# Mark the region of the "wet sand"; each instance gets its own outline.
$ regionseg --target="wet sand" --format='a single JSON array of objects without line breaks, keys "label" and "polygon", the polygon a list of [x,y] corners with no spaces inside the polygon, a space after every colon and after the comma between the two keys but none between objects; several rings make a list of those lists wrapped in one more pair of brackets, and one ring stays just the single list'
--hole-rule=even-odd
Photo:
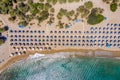
[{"label": "wet sand", "polygon": [[119,58],[120,56],[120,51],[113,51],[101,50],[99,49],[95,50],[81,49],[63,49],[61,50],[56,50],[42,51],[28,51],[25,55],[21,55],[13,57],[11,57],[7,60],[5,61],[7,62],[3,62],[3,63],[0,67],[0,72],[1,72],[5,69],[10,65],[20,60],[21,60],[25,59],[29,57],[29,55],[34,55],[32,54],[38,53],[47,55],[48,54],[52,54],[62,52],[80,52],[80,54],[76,56],[81,57],[102,57],[115,58]]}]

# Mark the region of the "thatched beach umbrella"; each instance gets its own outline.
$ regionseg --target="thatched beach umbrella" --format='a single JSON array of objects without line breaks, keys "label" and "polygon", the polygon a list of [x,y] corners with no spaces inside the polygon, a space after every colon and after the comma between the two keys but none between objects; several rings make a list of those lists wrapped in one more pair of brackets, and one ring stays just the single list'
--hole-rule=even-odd
[{"label": "thatched beach umbrella", "polygon": [[24,54],[26,54],[26,51],[23,51]]},{"label": "thatched beach umbrella", "polygon": [[25,33],[25,30],[22,30],[22,33]]},{"label": "thatched beach umbrella", "polygon": [[13,36],[14,35],[9,36],[12,38]]},{"label": "thatched beach umbrella", "polygon": [[58,33],[56,32],[58,31],[54,31],[54,34]]},{"label": "thatched beach umbrella", "polygon": [[51,47],[48,47],[49,50],[51,50]]},{"label": "thatched beach umbrella", "polygon": [[29,30],[27,30],[26,33],[29,33]]},{"label": "thatched beach umbrella", "polygon": [[19,36],[15,35],[16,38]]},{"label": "thatched beach umbrella", "polygon": [[54,43],[49,44],[52,46],[53,44]]},{"label": "thatched beach umbrella", "polygon": [[36,47],[36,50],[39,50],[39,47]]},{"label": "thatched beach umbrella", "polygon": [[13,30],[10,30],[10,33],[13,33]]},{"label": "thatched beach umbrella", "polygon": [[45,33],[44,29],[42,32],[43,33]]},{"label": "thatched beach umbrella", "polygon": [[61,33],[61,31],[58,31],[58,33]]},{"label": "thatched beach umbrella", "polygon": [[17,33],[17,30],[14,30],[15,33]]}]

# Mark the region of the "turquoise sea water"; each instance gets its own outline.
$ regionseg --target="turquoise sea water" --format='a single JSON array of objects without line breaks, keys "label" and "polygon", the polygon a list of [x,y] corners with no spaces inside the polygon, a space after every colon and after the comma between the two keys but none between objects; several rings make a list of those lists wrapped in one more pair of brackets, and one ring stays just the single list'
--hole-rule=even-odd
[{"label": "turquoise sea water", "polygon": [[120,80],[120,61],[119,59],[101,58],[91,58],[87,57],[83,58],[69,56],[65,57],[60,57],[60,56],[58,57],[46,57],[36,58],[28,59],[21,61],[17,62],[9,67],[9,68],[4,71],[0,74],[0,80]]}]

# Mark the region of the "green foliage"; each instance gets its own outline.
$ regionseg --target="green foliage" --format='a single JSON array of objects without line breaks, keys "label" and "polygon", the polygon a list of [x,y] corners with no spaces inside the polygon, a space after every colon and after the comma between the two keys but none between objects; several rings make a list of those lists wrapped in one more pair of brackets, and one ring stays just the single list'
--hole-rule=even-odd
[{"label": "green foliage", "polygon": [[11,16],[13,17],[9,17],[8,20],[11,21],[15,21],[16,17],[17,16]]},{"label": "green foliage", "polygon": [[75,2],[79,2],[81,0],[74,0]]},{"label": "green foliage", "polygon": [[27,26],[28,24],[28,22],[24,20],[18,23],[18,24],[23,26]]},{"label": "green foliage", "polygon": [[52,7],[50,10],[51,13],[54,13],[55,11],[54,7],[53,9]]},{"label": "green foliage", "polygon": [[63,28],[64,28],[64,22],[63,24],[60,20],[58,23],[58,25],[60,29]]},{"label": "green foliage", "polygon": [[41,14],[41,16],[37,17],[37,18],[39,22],[40,23],[47,19],[48,19],[49,15],[48,11],[42,11]]},{"label": "green foliage", "polygon": [[37,4],[37,9],[40,10],[44,10],[44,8],[45,4],[41,3],[40,2],[38,6]]},{"label": "green foliage", "polygon": [[44,2],[44,0],[39,0],[40,2]]},{"label": "green foliage", "polygon": [[0,39],[0,44],[1,46],[4,42],[4,40],[2,39]]},{"label": "green foliage", "polygon": [[120,0],[113,0],[113,4],[114,3],[120,2]]},{"label": "green foliage", "polygon": [[52,0],[47,0],[48,3],[52,3]]},{"label": "green foliage", "polygon": [[28,0],[28,3],[27,3],[29,6],[33,4],[33,0]]},{"label": "green foliage", "polygon": [[70,3],[74,2],[74,0],[68,0],[69,4]]},{"label": "green foliage", "polygon": [[89,14],[91,12],[87,9],[85,9],[83,13],[81,15],[82,18],[86,18]]},{"label": "green foliage", "polygon": [[102,1],[110,5],[110,9],[113,13],[114,12],[117,10],[118,6],[119,4],[120,6],[120,0],[104,0]]},{"label": "green foliage", "polygon": [[28,22],[32,20],[33,18],[33,16],[31,15],[26,15],[25,19],[26,17],[26,21],[28,21]]},{"label": "green foliage", "polygon": [[0,1],[0,14],[6,14],[9,12],[9,8],[10,10],[13,5],[13,2],[12,4],[11,0],[10,1],[6,0],[8,1]]},{"label": "green foliage", "polygon": [[33,15],[35,15],[39,12],[38,8],[39,4],[37,3],[33,4],[30,6],[30,13]]},{"label": "green foliage", "polygon": [[52,0],[52,4],[55,5],[57,2],[57,0]]},{"label": "green foliage", "polygon": [[65,0],[59,0],[59,3],[62,4],[68,2]]},{"label": "green foliage", "polygon": [[4,28],[0,28],[0,31],[1,33],[5,31],[5,29]]},{"label": "green foliage", "polygon": [[91,13],[88,17],[87,23],[91,25],[94,25],[99,23],[103,21],[104,20],[104,16],[100,14],[93,14]]},{"label": "green foliage", "polygon": [[113,13],[114,12],[117,10],[117,3],[113,3],[110,5],[110,9]]},{"label": "green foliage", "polygon": [[93,3],[90,1],[86,2],[85,2],[84,6],[85,4],[85,8],[90,9],[94,8],[93,7]]},{"label": "green foliage", "polygon": [[[15,21],[17,17],[20,20],[19,25],[21,25],[26,26],[29,22],[30,21],[33,19],[37,19],[39,23],[40,23],[46,20],[50,23],[54,22],[53,21],[49,15],[51,13],[52,15],[55,11],[55,9],[51,6],[54,5],[57,3],[63,4],[68,3],[78,2],[81,0],[38,0],[40,1],[36,3],[35,4],[33,0],[4,0],[0,1],[0,14],[8,14],[10,15],[9,20],[11,21]],[[84,5],[79,7],[76,12],[74,10],[68,11],[65,9],[60,9],[60,10],[57,15],[58,20],[59,19],[62,19],[63,16],[67,17],[69,21],[70,20],[77,19],[78,16],[81,15],[81,17],[87,18],[88,16],[91,17],[90,15],[90,11],[93,7],[93,5],[91,1],[88,1],[87,3],[86,1]],[[92,16],[94,18],[95,18],[99,21],[97,18],[98,18],[97,12],[92,11],[91,14],[94,14],[95,12],[95,16]],[[59,22],[59,24],[62,28],[63,27],[63,23],[61,22]],[[15,3],[17,4],[13,9],[13,4]],[[114,2],[117,2],[117,0],[114,0]]]},{"label": "green foliage", "polygon": [[70,16],[73,16],[75,14],[74,10],[72,10],[68,12],[69,17]]},{"label": "green foliage", "polygon": [[21,3],[18,4],[18,10],[22,12],[23,13],[24,13],[28,12],[29,8],[29,6],[28,5],[21,2]]},{"label": "green foliage", "polygon": [[81,13],[83,13],[85,9],[85,7],[83,6],[79,6],[79,8],[77,8],[77,11]]},{"label": "green foliage", "polygon": [[48,11],[52,6],[48,3],[47,2],[44,6],[44,10]]},{"label": "green foliage", "polygon": [[60,11],[57,15],[57,17],[58,19],[62,19],[63,14],[61,14]]}]

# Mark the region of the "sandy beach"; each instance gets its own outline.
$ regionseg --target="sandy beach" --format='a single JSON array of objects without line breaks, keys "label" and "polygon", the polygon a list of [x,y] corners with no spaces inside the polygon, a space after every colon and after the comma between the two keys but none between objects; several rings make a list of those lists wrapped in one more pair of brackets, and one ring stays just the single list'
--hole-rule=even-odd
[{"label": "sandy beach", "polygon": [[[94,2],[94,7],[100,7],[104,9],[103,15],[108,19],[106,20],[105,20],[101,23],[97,25],[92,26],[87,24],[87,22],[83,22],[75,23],[74,21],[69,24],[73,24],[72,25],[70,28],[66,29],[60,29],[57,27],[56,26],[56,22],[57,24],[58,20],[55,20],[55,24],[54,22],[51,26],[49,25],[45,22],[41,23],[42,26],[36,25],[37,21],[35,20],[31,21],[36,24],[34,25],[29,25],[23,29],[19,28],[17,22],[12,22],[8,21],[8,15],[0,15],[3,20],[5,25],[9,25],[10,29],[10,30],[17,31],[21,30],[21,31],[25,30],[26,32],[28,29],[29,33],[31,31],[42,30],[46,31],[45,34],[42,35],[47,36],[60,36],[62,37],[68,35],[69,39],[68,38],[60,38],[61,40],[62,41],[62,39],[67,40],[69,40],[69,46],[61,46],[63,45],[61,44],[65,42],[62,42],[60,43],[61,45],[56,47],[57,46],[52,46],[49,44],[50,48],[51,47],[53,48],[51,50],[35,51],[27,51],[25,55],[10,56],[12,52],[13,53],[16,52],[16,49],[13,50],[14,45],[13,47],[9,44],[13,42],[10,42],[10,40],[14,39],[9,37],[12,35],[16,36],[15,35],[19,36],[20,35],[29,36],[29,41],[30,40],[31,40],[30,36],[37,36],[37,40],[38,38],[38,36],[42,34],[36,33],[38,34],[24,33],[25,34],[19,33],[10,33],[9,31],[4,33],[4,35],[8,37],[8,39],[5,44],[2,45],[2,48],[0,45],[0,61],[2,61],[2,63],[0,63],[0,72],[1,72],[5,69],[10,65],[20,60],[28,58],[29,56],[34,54],[37,53],[48,55],[46,54],[52,54],[62,52],[80,52],[80,55],[77,56],[86,57],[110,57],[108,58],[120,57],[120,48],[111,46],[109,49],[105,47],[107,46],[101,47],[97,46],[90,47],[92,46],[71,46],[70,44],[70,40],[71,40],[70,36],[74,36],[76,35],[82,37],[84,36],[85,37],[88,35],[89,37],[93,35],[94,36],[101,36],[102,39],[102,36],[110,36],[114,37],[114,35],[119,36],[118,34],[99,34],[84,34],[84,32],[90,31],[90,27],[95,27],[97,28],[96,31],[100,31],[97,29],[99,28],[103,29],[106,28],[107,23],[112,24],[120,24],[120,19],[118,16],[120,12],[120,9],[119,9],[114,13],[113,13],[109,10],[109,6],[104,3],[100,0],[89,0]],[[74,10],[81,5],[83,5],[85,1],[89,1],[87,0],[82,1],[84,2],[74,3],[70,3],[72,4],[66,3],[68,4],[62,4],[62,6],[59,4],[58,4],[54,6],[56,10],[55,16],[56,16],[60,8],[66,8],[68,11],[73,10]],[[50,34],[50,31],[69,31],[70,34],[63,33],[61,34]],[[71,34],[70,31],[81,31],[81,34],[77,34],[75,33]],[[55,42],[51,42],[49,38],[49,41],[44,43],[52,43],[54,44]],[[85,39],[86,41],[87,39],[88,38],[80,38],[81,41]],[[56,39],[58,42],[56,42],[58,45],[59,41],[58,41],[59,39],[57,37]],[[18,39],[22,39],[20,40],[25,39],[27,40],[28,38],[20,38]],[[63,21],[68,22],[67,20],[63,18]],[[20,46],[18,45],[17,47],[20,48],[25,46]],[[30,46],[31,48],[31,45],[27,46],[27,48],[28,50]],[[114,26],[107,26],[110,27],[113,29]],[[109,38],[108,42],[110,42],[111,39]],[[90,39],[93,40],[97,40],[98,42],[98,39]],[[119,31],[117,30],[112,30],[117,32]],[[81,18],[79,17],[77,18],[81,20]],[[116,39],[112,39],[114,40],[118,40],[118,38]],[[46,45],[42,47],[45,47],[49,45]],[[42,38],[46,40],[48,39],[44,38]],[[104,44],[106,45],[106,42],[102,44]],[[77,37],[76,40],[79,40]],[[36,47],[34,44],[33,47]],[[74,42],[74,38],[72,38],[73,40]],[[16,39],[18,38],[13,37]],[[19,43],[19,40],[18,42],[15,43]],[[90,45],[89,41],[88,44]],[[39,47],[40,45],[36,46]],[[82,43],[83,42],[79,43],[82,44]],[[33,42],[28,42],[31,43]],[[88,40],[90,40],[89,38]],[[23,43],[22,41],[21,43]],[[100,43],[102,43],[101,41]],[[113,43],[112,41],[111,43]],[[67,42],[66,43],[67,45]],[[77,43],[78,45],[78,42]],[[15,46],[16,47],[16,44]],[[26,45],[25,47],[26,48]],[[105,53],[107,54],[104,54]]]}]

